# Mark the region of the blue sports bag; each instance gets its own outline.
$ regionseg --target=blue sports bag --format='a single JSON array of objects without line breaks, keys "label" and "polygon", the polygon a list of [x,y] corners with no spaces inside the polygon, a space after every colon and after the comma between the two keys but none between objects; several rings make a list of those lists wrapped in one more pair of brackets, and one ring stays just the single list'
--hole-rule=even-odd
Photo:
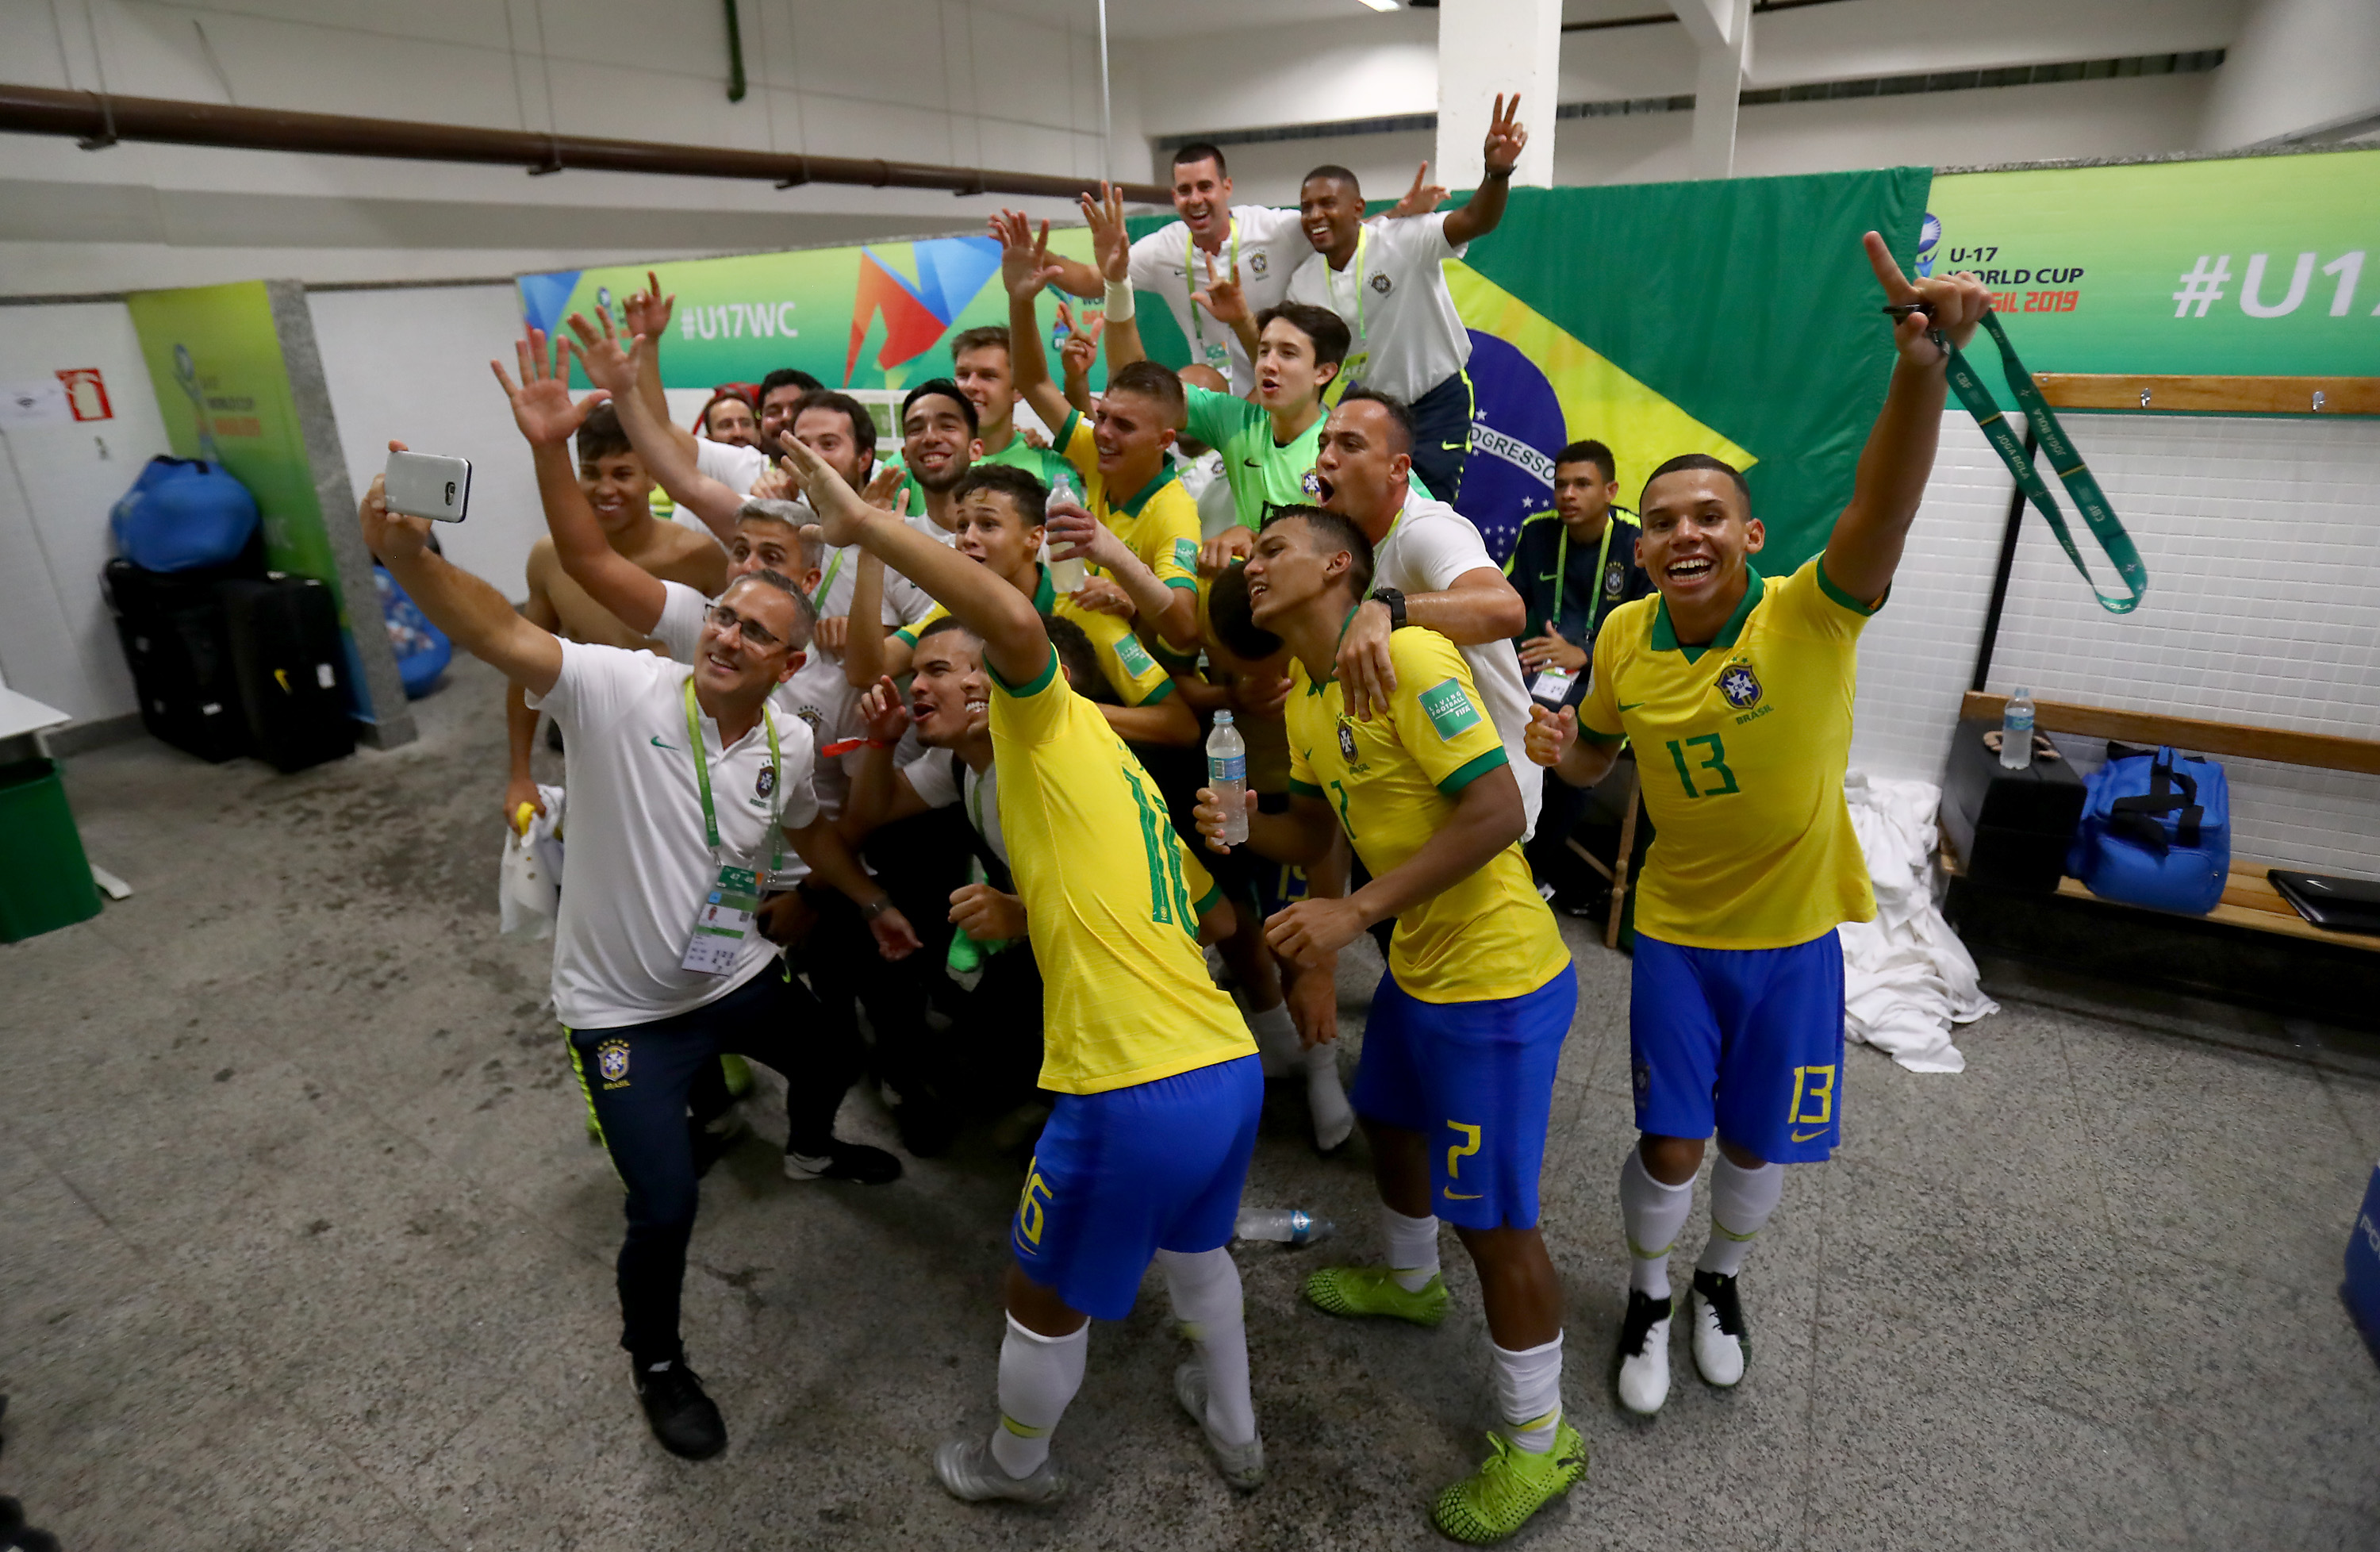
[{"label": "blue sports bag", "polygon": [[258,503],[244,484],[217,465],[161,455],[152,458],[111,512],[111,531],[116,553],[150,572],[171,573],[225,564],[239,556],[261,525]]},{"label": "blue sports bag", "polygon": [[2223,767],[2211,759],[2180,754],[2171,746],[2135,751],[2111,742],[2107,763],[2087,779],[2084,808],[2066,864],[2067,872],[2102,898],[2172,912],[2203,915],[2219,903],[2227,883],[2230,860],[2228,783]]}]

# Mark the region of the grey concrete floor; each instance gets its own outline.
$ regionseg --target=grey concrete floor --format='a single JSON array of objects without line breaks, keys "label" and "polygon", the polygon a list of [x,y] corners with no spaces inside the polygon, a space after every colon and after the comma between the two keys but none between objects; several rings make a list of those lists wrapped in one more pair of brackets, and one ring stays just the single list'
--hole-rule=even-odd
[{"label": "grey concrete floor", "polygon": [[[645,1434],[614,1341],[619,1189],[583,1124],[543,993],[548,947],[495,936],[501,726],[493,678],[470,665],[419,709],[424,741],[285,779],[246,761],[213,769],[147,742],[78,758],[69,785],[91,854],[140,891],[93,922],[0,951],[0,1390],[9,1394],[0,1484],[75,1552],[107,1548],[1428,1546],[1427,1498],[1477,1459],[1491,1404],[1475,1283],[1447,1237],[1456,1315],[1435,1333],[1332,1321],[1299,1303],[1299,1278],[1327,1252],[1242,1246],[1256,1385],[1272,1479],[1245,1501],[1221,1486],[1169,1394],[1179,1347],[1153,1281],[1129,1321],[1096,1329],[1087,1379],[1056,1446],[1079,1491],[1050,1512],[954,1504],[929,1474],[935,1442],[991,1422],[1004,1231],[1017,1177],[980,1139],[876,1191],[787,1183],[764,1135],[707,1180],[687,1289],[686,1336],[735,1437],[723,1460],[678,1462]],[[1624,1022],[1629,964],[1570,924],[1584,994],[1555,1102],[1543,1221],[1569,1297],[1567,1404],[1593,1449],[1590,1475],[1520,1540],[1555,1547],[2380,1547],[2380,1376],[2335,1296],[2346,1233],[2380,1145],[2380,1077],[2351,1059],[2307,1061],[2252,1017],[1995,974],[2008,1010],[1964,1033],[1965,1074],[1917,1077],[1855,1048],[1845,1078],[1845,1144],[1834,1163],[1799,1169],[1744,1277],[1755,1357],[1738,1391],[1707,1390],[1681,1347],[1671,1404],[1650,1424],[1622,1416],[1609,1388],[1625,1271],[1613,1176],[1631,1136]],[[1270,1106],[1247,1197],[1335,1216],[1347,1251],[1375,1251],[1361,1146],[1318,1160],[1293,1094]],[[1355,1033],[1376,963],[1352,954],[1344,994]],[[855,1097],[845,1129],[890,1143],[881,1109]]]}]

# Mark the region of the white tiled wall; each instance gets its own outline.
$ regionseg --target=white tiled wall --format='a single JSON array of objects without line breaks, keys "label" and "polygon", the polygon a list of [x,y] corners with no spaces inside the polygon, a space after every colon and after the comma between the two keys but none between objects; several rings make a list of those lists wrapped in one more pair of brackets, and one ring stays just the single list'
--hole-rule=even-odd
[{"label": "white tiled wall", "polygon": [[[2380,426],[2369,421],[2070,415],[2065,421],[2140,550],[2151,578],[2141,608],[2120,616],[2101,610],[2036,514],[2025,518],[1987,687],[2002,693],[2024,684],[2036,697],[2368,738],[2380,735]],[[1864,637],[1853,765],[1884,775],[1939,781],[1959,697],[1971,674],[2010,482],[1962,412],[1947,415],[1941,454],[1892,599]],[[2228,760],[2237,855],[2380,877],[2380,778]]]}]

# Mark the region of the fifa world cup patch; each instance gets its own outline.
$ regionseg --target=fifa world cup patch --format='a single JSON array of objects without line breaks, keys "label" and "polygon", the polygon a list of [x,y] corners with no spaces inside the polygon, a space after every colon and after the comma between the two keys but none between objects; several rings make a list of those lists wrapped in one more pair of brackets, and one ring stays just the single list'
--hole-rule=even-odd
[{"label": "fifa world cup patch", "polygon": [[1114,648],[1117,658],[1128,675],[1135,679],[1152,671],[1156,666],[1136,636],[1128,634],[1117,639]]},{"label": "fifa world cup patch", "polygon": [[1177,564],[1195,574],[1197,564],[1199,547],[1197,541],[1185,538],[1178,538],[1174,542],[1174,553]]},{"label": "fifa world cup patch", "polygon": [[1480,715],[1459,679],[1449,678],[1420,692],[1419,703],[1441,740],[1449,740],[1479,724]]},{"label": "fifa world cup patch", "polygon": [[629,1043],[621,1039],[610,1039],[601,1043],[596,1050],[597,1069],[607,1090],[627,1086],[630,1060]]}]

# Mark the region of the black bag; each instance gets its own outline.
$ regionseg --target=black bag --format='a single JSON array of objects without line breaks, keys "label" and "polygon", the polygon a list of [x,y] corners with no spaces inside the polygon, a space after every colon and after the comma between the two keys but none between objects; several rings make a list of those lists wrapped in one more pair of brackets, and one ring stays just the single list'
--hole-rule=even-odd
[{"label": "black bag", "polygon": [[254,751],[285,774],[352,753],[355,737],[350,713],[346,652],[331,589],[316,580],[279,576],[265,581],[234,581],[222,584],[240,697]]},{"label": "black bag", "polygon": [[249,738],[232,661],[228,624],[219,588],[228,580],[261,577],[265,574],[260,542],[230,564],[174,572],[152,572],[121,558],[108,561],[102,573],[103,596],[110,609],[135,686],[143,725],[152,735],[211,762],[219,763],[249,751]]},{"label": "black bag", "polygon": [[2066,760],[2036,757],[2027,770],[2008,770],[1982,739],[1998,724],[1991,720],[1974,719],[1959,722],[1946,774],[1939,818],[1941,828],[1974,884],[2024,892],[2054,893],[2065,871],[2066,858],[2085,799],[2085,786]]}]

